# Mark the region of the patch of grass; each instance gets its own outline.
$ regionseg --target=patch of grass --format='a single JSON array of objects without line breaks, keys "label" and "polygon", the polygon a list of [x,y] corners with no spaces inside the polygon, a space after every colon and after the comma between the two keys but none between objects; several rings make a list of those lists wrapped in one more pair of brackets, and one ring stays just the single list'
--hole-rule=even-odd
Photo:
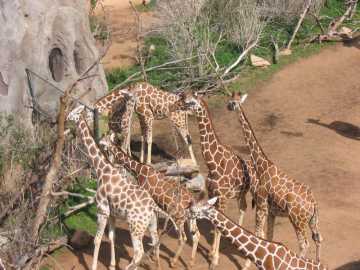
[{"label": "patch of grass", "polygon": [[[93,204],[70,216],[64,219],[63,221],[70,233],[76,230],[83,230],[87,231],[91,234],[96,234],[96,206]],[[93,196],[93,193],[87,191],[86,188],[90,188],[91,189],[96,190],[97,183],[95,179],[80,178],[79,181],[68,191],[75,193],[79,193],[88,196]],[[65,213],[67,209],[71,206],[77,205],[83,201],[81,198],[71,197],[63,204],[60,210],[60,214]]]},{"label": "patch of grass", "polygon": [[292,51],[292,55],[286,56],[281,57],[278,63],[262,69],[249,66],[246,66],[241,72],[241,77],[237,80],[229,85],[229,91],[239,91],[246,92],[251,89],[256,87],[259,84],[271,78],[273,74],[277,72],[289,64],[293,63],[302,58],[306,58],[319,52],[322,48],[331,46],[335,43],[325,43],[319,44],[313,43],[304,48],[302,47],[294,47]]}]

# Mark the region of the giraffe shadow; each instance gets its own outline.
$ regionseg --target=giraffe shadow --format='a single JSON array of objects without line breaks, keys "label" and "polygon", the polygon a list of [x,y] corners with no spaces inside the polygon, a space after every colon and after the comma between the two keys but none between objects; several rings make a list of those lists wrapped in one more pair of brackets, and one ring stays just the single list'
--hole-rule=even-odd
[{"label": "giraffe shadow", "polygon": [[356,140],[360,140],[360,128],[350,123],[345,122],[341,121],[335,121],[329,124],[323,123],[318,119],[307,119],[307,123],[313,124],[324,127],[330,129],[334,131],[338,134],[345,137]]},{"label": "giraffe shadow", "polygon": [[[156,156],[160,158],[160,159],[171,160],[175,160],[175,157],[163,149],[157,144],[153,142],[152,147],[152,156],[154,157]],[[131,145],[130,143],[131,151],[136,153],[140,153],[141,149],[141,141],[139,141],[131,140]]]},{"label": "giraffe shadow", "polygon": [[[115,254],[116,260],[116,270],[120,270],[121,269],[119,265],[120,261],[126,260],[128,265],[131,262],[132,258],[125,247],[132,249],[132,244],[130,234],[127,229],[120,228],[116,228]],[[81,248],[75,247],[73,252],[78,259],[79,264],[83,266],[85,270],[90,270],[91,266],[85,258],[85,255],[93,256],[94,248],[94,238],[95,237],[91,236],[89,242],[90,244],[85,247]],[[106,239],[105,235],[109,232],[106,230],[103,237],[99,251],[98,261],[107,267],[110,265],[111,259],[111,246],[109,241],[105,240]],[[145,255],[142,260],[141,263],[142,268],[148,270],[155,268],[155,262],[152,262],[147,255]],[[147,254],[152,250],[151,242],[151,238],[145,235],[143,239],[144,249],[145,254]],[[160,255],[161,258],[166,259],[174,255],[172,251],[164,245],[160,245],[160,250],[167,254],[166,256]],[[170,230],[169,232],[170,237],[177,237]],[[168,264],[170,261],[168,259]]]},{"label": "giraffe shadow", "polygon": [[333,270],[359,270],[360,268],[360,261],[353,261],[355,262],[350,262],[339,267]]}]

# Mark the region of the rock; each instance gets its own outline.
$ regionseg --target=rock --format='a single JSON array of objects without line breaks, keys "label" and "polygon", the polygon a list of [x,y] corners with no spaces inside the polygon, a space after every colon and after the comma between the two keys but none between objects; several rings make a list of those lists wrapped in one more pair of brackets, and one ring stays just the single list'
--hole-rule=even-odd
[{"label": "rock", "polygon": [[88,232],[81,230],[76,230],[72,236],[70,240],[70,243],[72,247],[77,248],[84,248],[88,246],[92,242],[93,238]]},{"label": "rock", "polygon": [[[16,113],[21,115],[30,124],[31,117],[29,88],[25,71],[26,68],[30,69],[46,79],[60,89],[64,89],[75,79],[92,63],[97,59],[99,54],[90,30],[88,14],[88,0],[71,1],[67,0],[0,0],[0,49],[2,53],[0,60],[0,112]],[[96,75],[80,82],[77,86],[74,94],[78,96],[86,92],[84,100],[89,103],[102,96],[107,92],[107,86],[103,69],[101,65],[92,70],[89,75]],[[32,86],[35,96],[41,107],[45,111],[54,119],[57,113],[60,94],[49,84],[32,75]]]},{"label": "rock", "polygon": [[252,66],[259,67],[266,67],[271,65],[271,63],[265,59],[264,59],[253,54],[251,54],[250,58]]},{"label": "rock", "polygon": [[281,50],[279,54],[281,56],[288,56],[292,54],[292,50],[290,49],[286,49],[288,48]]}]

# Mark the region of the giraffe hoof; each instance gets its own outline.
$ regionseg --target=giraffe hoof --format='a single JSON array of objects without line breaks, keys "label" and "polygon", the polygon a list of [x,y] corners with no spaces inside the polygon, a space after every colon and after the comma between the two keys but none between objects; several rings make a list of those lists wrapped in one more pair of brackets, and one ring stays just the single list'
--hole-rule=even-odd
[{"label": "giraffe hoof", "polygon": [[110,265],[109,268],[109,270],[115,270],[117,268],[113,265]]},{"label": "giraffe hoof", "polygon": [[216,265],[212,263],[209,268],[211,270],[215,270],[217,266],[218,265]]}]

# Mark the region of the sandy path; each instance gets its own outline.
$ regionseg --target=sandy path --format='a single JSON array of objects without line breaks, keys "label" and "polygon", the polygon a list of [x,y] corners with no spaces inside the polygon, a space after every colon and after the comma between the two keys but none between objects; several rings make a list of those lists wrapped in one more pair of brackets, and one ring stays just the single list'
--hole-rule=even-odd
[{"label": "sandy path", "polygon": [[[112,31],[112,44],[102,62],[106,70],[109,70],[120,67],[128,67],[134,64],[136,61],[135,57],[136,53],[136,40],[137,26],[134,14],[128,0],[104,0],[104,9],[105,13],[108,17],[108,23],[110,24]],[[151,12],[142,12],[141,15],[142,24],[145,30],[151,27],[154,20]],[[133,0],[134,6],[141,4],[142,0]],[[101,14],[103,10],[96,11]]]},{"label": "sandy path", "polygon": [[[360,270],[360,244],[359,240],[360,222],[360,128],[360,50],[355,47],[336,46],[324,50],[318,55],[298,61],[274,75],[272,79],[262,86],[252,90],[245,106],[246,111],[258,138],[269,157],[291,176],[310,185],[320,205],[320,221],[321,231],[324,239],[321,259],[329,265],[330,269],[343,270]],[[236,115],[226,110],[223,98],[214,98],[211,102],[211,113],[220,139],[225,143],[232,146],[245,156],[242,135]],[[81,270],[90,268],[92,247],[85,250],[78,250],[74,253],[67,251],[57,259],[67,269]],[[208,269],[207,254],[211,242],[210,225],[205,221],[200,221],[202,237],[196,266],[191,269]],[[275,240],[283,242],[294,250],[298,250],[295,234],[287,219],[277,219],[275,231]],[[132,251],[127,230],[119,229],[117,233],[118,241],[117,252],[119,269],[123,269],[129,261]],[[219,269],[240,269],[243,261],[226,241],[222,241],[220,264]],[[154,142],[160,147],[170,152],[174,151],[168,124],[164,121],[156,123]],[[169,269],[168,258],[174,252],[177,242],[173,237],[166,237],[162,242],[163,269]],[[99,269],[105,269],[109,262],[109,245],[105,240],[102,249]],[[191,130],[198,160],[202,162],[198,146],[199,140],[196,122],[191,120]],[[246,213],[245,227],[254,230],[254,211],[250,209]],[[186,246],[179,268],[184,268],[190,256],[190,246]],[[238,213],[235,202],[231,202],[227,213],[232,217],[237,219]],[[152,269],[154,265],[146,261],[141,269]],[[314,245],[309,234],[311,247],[309,256],[314,257]],[[319,119],[318,123],[308,123],[309,119]]]}]

